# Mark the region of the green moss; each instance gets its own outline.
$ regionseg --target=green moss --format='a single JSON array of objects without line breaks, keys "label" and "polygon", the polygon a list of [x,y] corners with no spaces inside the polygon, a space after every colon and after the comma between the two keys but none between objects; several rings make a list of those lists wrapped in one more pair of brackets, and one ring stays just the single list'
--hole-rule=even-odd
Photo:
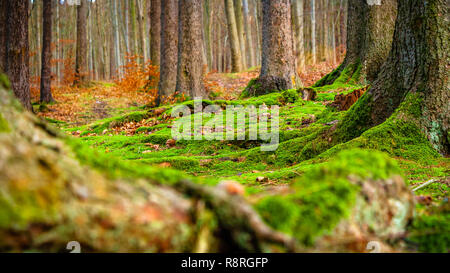
[{"label": "green moss", "polygon": [[403,173],[396,162],[383,153],[375,151],[354,149],[342,152],[327,163],[314,167],[303,174],[293,186],[295,193],[283,195],[265,197],[259,202],[255,206],[265,221],[271,226],[294,236],[306,245],[312,245],[315,238],[331,230],[343,219],[348,216],[354,204],[358,188],[347,179],[350,175],[365,179],[385,179]]},{"label": "green moss", "polygon": [[294,103],[299,99],[299,95],[297,90],[293,89],[289,89],[291,90],[287,90],[283,92],[282,93],[282,99],[284,103]]},{"label": "green moss", "polygon": [[345,142],[350,140],[361,135],[365,131],[370,128],[369,122],[370,120],[371,107],[370,106],[371,96],[367,91],[347,112],[340,123],[335,133],[334,132],[335,141],[340,142]]},{"label": "green moss", "polygon": [[138,112],[127,113],[129,114],[109,118],[97,121],[95,123],[83,126],[70,129],[71,132],[81,130],[81,136],[84,136],[90,133],[96,134],[100,134],[106,129],[110,129],[110,128],[122,125],[123,123],[132,122],[138,122],[150,116],[150,113],[147,111],[136,111]]},{"label": "green moss", "polygon": [[412,226],[410,228],[411,233],[408,239],[415,245],[417,246],[420,252],[443,253],[448,253],[450,250],[450,210],[445,212],[440,212],[439,214],[427,215],[423,215],[415,219]]},{"label": "green moss", "polygon": [[5,132],[9,132],[10,130],[9,126],[7,122],[0,113],[0,133]]},{"label": "green moss", "polygon": [[5,74],[1,74],[0,72],[0,86],[8,90],[12,87],[11,86],[10,82]]}]

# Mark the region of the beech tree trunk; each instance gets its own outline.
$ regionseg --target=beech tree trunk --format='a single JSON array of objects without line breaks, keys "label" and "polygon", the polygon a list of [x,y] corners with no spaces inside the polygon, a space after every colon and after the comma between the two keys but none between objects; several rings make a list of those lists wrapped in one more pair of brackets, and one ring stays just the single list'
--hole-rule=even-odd
[{"label": "beech tree trunk", "polygon": [[1,15],[0,38],[1,44],[0,59],[2,62],[1,68],[6,73],[10,80],[13,91],[15,95],[26,109],[31,111],[32,107],[30,99],[30,92],[29,51],[28,22],[29,0],[18,0],[14,1],[4,0],[0,0]]},{"label": "beech tree trunk", "polygon": [[203,83],[203,48],[202,25],[202,16],[203,12],[202,5],[202,0],[179,0],[179,20],[178,61],[177,80],[176,91],[190,95],[192,98],[197,97],[205,97],[205,89]]},{"label": "beech tree trunk", "polygon": [[239,41],[242,60],[243,68],[246,69],[247,67],[246,55],[246,51],[244,27],[244,19],[242,9],[242,0],[234,0],[234,7],[236,19],[236,23],[238,34]]},{"label": "beech tree trunk", "polygon": [[76,55],[76,65],[75,70],[77,78],[73,84],[79,84],[85,82],[87,74],[87,41],[87,31],[86,27],[87,23],[87,4],[86,0],[81,0],[80,4],[77,8],[77,32]]},{"label": "beech tree trunk", "polygon": [[151,0],[151,9],[150,13],[151,25],[151,38],[150,42],[151,60],[153,65],[159,66],[160,64],[161,41],[161,0]]},{"label": "beech tree trunk", "polygon": [[160,79],[158,87],[158,92],[157,105],[165,98],[173,94],[176,89],[177,73],[178,51],[178,4],[177,0],[167,0],[165,1],[161,1],[161,46],[160,50],[161,50],[160,56],[163,56],[160,61]]},{"label": "beech tree trunk", "polygon": [[432,0],[428,1],[414,0],[399,0],[397,20],[392,48],[388,58],[369,93],[372,99],[368,107],[372,109],[370,119],[371,125],[377,125],[386,120],[398,107],[409,93],[418,94],[422,100],[419,122],[421,128],[433,146],[444,155],[449,155],[449,138],[448,133],[450,121],[450,101],[449,82],[450,50],[450,38],[449,33],[450,25],[448,17],[449,11],[448,0]]},{"label": "beech tree trunk", "polygon": [[239,72],[243,70],[242,57],[240,47],[239,37],[237,27],[235,15],[234,10],[234,5],[233,0],[225,0],[225,11],[227,19],[228,31],[228,38],[231,50],[232,72]]},{"label": "beech tree trunk", "polygon": [[291,21],[291,9],[290,0],[282,0],[278,1],[262,0],[263,5],[262,60],[261,74],[258,79],[251,81],[245,91],[250,96],[259,95],[295,88],[301,84],[298,78],[294,54]]},{"label": "beech tree trunk", "polygon": [[40,95],[40,99],[41,103],[48,103],[53,102],[53,99],[51,91],[51,66],[52,52],[51,48],[52,36],[52,12],[53,0],[44,0],[43,7],[43,34],[42,63],[41,76]]},{"label": "beech tree trunk", "polygon": [[294,35],[295,52],[297,63],[297,68],[301,70],[301,71],[305,69],[305,61],[304,38],[304,4],[303,0],[292,0],[292,11],[293,17],[292,19],[295,30]]},{"label": "beech tree trunk", "polygon": [[[351,77],[358,83],[373,82],[376,78],[389,53],[392,44],[395,25],[395,21],[397,17],[397,0],[382,0],[380,5],[376,4],[368,4],[368,0],[348,0],[348,7],[347,40],[347,47],[346,56],[342,64],[334,71],[317,82],[315,86],[322,86],[331,84],[340,77],[343,71],[346,71],[344,82],[347,82]],[[359,75],[352,77],[356,71]]]}]

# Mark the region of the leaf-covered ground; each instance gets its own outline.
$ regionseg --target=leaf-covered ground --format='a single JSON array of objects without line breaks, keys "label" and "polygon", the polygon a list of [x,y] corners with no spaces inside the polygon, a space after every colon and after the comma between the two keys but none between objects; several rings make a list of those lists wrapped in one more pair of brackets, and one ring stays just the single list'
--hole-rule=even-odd
[{"label": "leaf-covered ground", "polygon": [[[323,191],[339,186],[341,172],[357,173],[361,170],[369,170],[373,179],[388,178],[389,175],[377,172],[389,172],[390,168],[399,168],[411,189],[431,180],[435,182],[415,192],[417,202],[414,222],[410,224],[407,234],[402,235],[403,247],[410,250],[448,252],[450,243],[449,217],[450,161],[436,153],[421,134],[404,125],[389,121],[368,130],[360,136],[347,142],[335,143],[325,135],[342,120],[346,112],[339,112],[327,106],[340,93],[346,94],[366,87],[353,84],[349,81],[336,83],[331,86],[315,88],[318,93],[316,101],[304,101],[295,89],[248,99],[239,99],[239,94],[251,78],[257,75],[257,71],[249,71],[239,74],[209,74],[205,82],[210,93],[210,100],[205,100],[204,104],[230,105],[280,105],[280,144],[275,152],[261,152],[260,147],[262,141],[172,141],[171,130],[174,121],[169,115],[174,104],[164,105],[158,108],[145,108],[151,98],[145,90],[138,90],[134,93],[122,92],[116,85],[100,83],[84,89],[56,93],[57,104],[51,105],[39,114],[100,152],[126,160],[160,167],[177,169],[199,178],[201,183],[217,184],[225,180],[232,180],[244,185],[246,197],[254,203],[266,222],[280,230],[293,234],[308,244],[316,234],[310,230],[330,229],[345,211],[352,198],[351,188],[333,189],[331,195],[315,200],[301,194],[291,195],[307,204],[324,205],[322,220],[314,219],[303,219],[307,226],[297,226],[296,215],[308,215],[286,200],[270,199],[277,194],[285,194],[290,184],[300,183],[303,191]],[[322,176],[315,171],[319,167],[326,164],[340,171],[335,174],[336,181],[331,184],[319,184]],[[310,85],[325,74],[316,72],[301,79]],[[389,156],[396,166],[391,167],[383,157],[371,155],[375,149]],[[193,107],[192,100],[178,103]],[[279,213],[283,219],[271,218]],[[270,213],[273,207],[277,208],[277,213]],[[331,216],[325,213],[333,210]]]}]

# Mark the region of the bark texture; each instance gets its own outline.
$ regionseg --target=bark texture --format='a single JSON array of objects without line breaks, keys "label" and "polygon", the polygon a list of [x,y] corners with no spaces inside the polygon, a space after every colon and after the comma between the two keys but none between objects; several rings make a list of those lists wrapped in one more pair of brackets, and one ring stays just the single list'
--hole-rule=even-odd
[{"label": "bark texture", "polygon": [[30,90],[29,53],[28,20],[29,0],[24,0],[12,1],[2,0],[0,5],[3,15],[1,18],[1,45],[2,49],[0,52],[1,59],[3,63],[1,67],[10,79],[12,88],[15,95],[26,109],[32,110],[32,106],[30,100]]},{"label": "bark texture", "polygon": [[151,9],[150,13],[151,23],[151,34],[150,47],[151,55],[150,57],[153,65],[160,66],[161,40],[161,0],[151,0]]},{"label": "bark texture", "polygon": [[397,16],[397,0],[382,0],[380,5],[369,5],[367,0],[349,0],[348,5],[347,39],[346,56],[342,64],[334,71],[319,81],[315,86],[322,86],[331,84],[342,75],[347,78],[342,81],[347,81],[352,77],[354,73],[359,73],[353,78],[357,82],[373,82],[376,78],[381,68],[382,64],[386,61],[392,45],[395,23]]},{"label": "bark texture", "polygon": [[264,94],[294,88],[300,85],[298,78],[294,53],[291,20],[291,8],[289,0],[276,1],[264,0],[263,3],[262,60],[261,74],[258,79],[251,81],[249,85],[244,92],[251,96]]},{"label": "bark texture", "polygon": [[40,93],[40,99],[41,103],[49,103],[53,101],[51,90],[51,66],[52,52],[51,48],[52,36],[52,12],[53,0],[44,0],[43,7],[43,31],[42,62],[41,74]]},{"label": "bark texture", "polygon": [[238,33],[233,0],[225,0],[225,11],[227,19],[228,33],[228,38],[231,50],[231,72],[239,72],[243,70],[242,58],[242,54],[240,48],[239,36]]},{"label": "bark texture", "polygon": [[427,1],[413,0],[409,1],[401,0],[398,7],[399,13],[396,25],[392,50],[377,79],[370,90],[372,100],[369,105],[371,109],[370,124],[375,125],[380,124],[390,116],[398,107],[409,93],[419,94],[423,101],[421,105],[420,126],[432,145],[443,154],[449,154],[449,138],[448,133],[450,121],[450,100],[449,69],[450,65],[449,6],[447,0],[433,0]]},{"label": "bark texture", "polygon": [[205,97],[205,89],[203,83],[203,48],[202,25],[202,16],[203,12],[201,0],[179,0],[179,22],[178,59],[177,80],[176,91],[187,94],[193,98],[196,97]]},{"label": "bark texture", "polygon": [[79,84],[85,82],[87,75],[87,27],[86,29],[87,22],[87,9],[88,9],[86,0],[81,0],[80,4],[77,8],[77,33],[76,56],[76,65],[75,70],[77,77],[74,84]]},{"label": "bark texture", "polygon": [[161,24],[162,28],[161,35],[161,51],[160,56],[162,56],[160,66],[160,79],[158,87],[158,94],[157,105],[165,98],[175,93],[176,88],[178,53],[178,5],[177,0],[168,0],[166,1],[161,1]]}]

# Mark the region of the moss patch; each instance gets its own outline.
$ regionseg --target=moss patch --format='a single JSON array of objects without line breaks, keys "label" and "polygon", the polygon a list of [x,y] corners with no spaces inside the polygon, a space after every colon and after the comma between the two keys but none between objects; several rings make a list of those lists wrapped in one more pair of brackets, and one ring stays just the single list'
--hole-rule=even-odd
[{"label": "moss patch", "polygon": [[402,173],[396,162],[381,152],[355,149],[344,151],[325,164],[314,167],[306,172],[292,185],[295,192],[290,194],[265,197],[254,206],[268,224],[275,228],[295,236],[305,245],[312,245],[315,238],[334,228],[340,220],[348,216],[354,203],[358,188],[348,180],[349,174],[364,179],[385,179]]}]

